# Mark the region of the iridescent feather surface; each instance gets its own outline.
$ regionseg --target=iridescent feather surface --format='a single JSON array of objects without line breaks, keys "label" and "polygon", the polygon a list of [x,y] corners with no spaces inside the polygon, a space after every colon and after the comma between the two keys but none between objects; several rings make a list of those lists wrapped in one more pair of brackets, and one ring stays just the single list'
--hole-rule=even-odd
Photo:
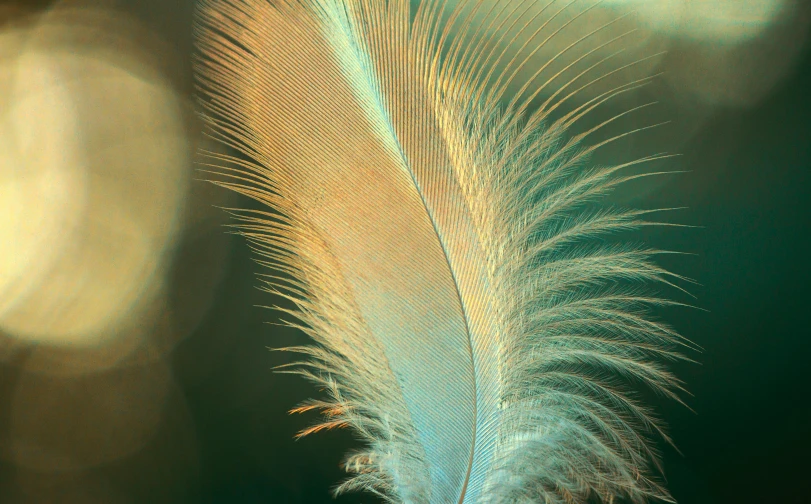
[{"label": "iridescent feather surface", "polygon": [[[647,437],[661,430],[650,412],[628,390],[640,384],[677,400],[680,384],[662,364],[689,343],[647,314],[652,306],[674,304],[655,295],[649,286],[672,286],[680,279],[652,262],[661,251],[604,241],[603,237],[648,225],[651,212],[594,205],[617,185],[644,175],[626,170],[665,157],[660,154],[613,166],[591,166],[591,153],[616,137],[589,145],[588,137],[611,120],[577,134],[569,134],[572,125],[604,102],[639,85],[636,81],[599,93],[552,118],[552,113],[611,71],[587,69],[555,88],[540,105],[529,107],[549,86],[536,83],[539,68],[517,93],[504,94],[545,38],[527,37],[521,9],[538,2],[515,0],[410,1],[406,0],[204,0],[198,19],[198,81],[211,132],[242,155],[209,154],[218,183],[266,204],[268,210],[235,212],[241,231],[272,273],[265,276],[268,289],[294,301],[296,325],[313,338],[313,346],[291,349],[305,355],[306,362],[295,371],[321,384],[329,396],[303,404],[297,411],[320,409],[327,420],[302,434],[346,425],[363,438],[364,449],[347,457],[346,468],[353,475],[338,490],[369,490],[394,503],[562,503],[670,500],[655,476],[656,456]],[[596,2],[567,1],[545,3],[546,16],[587,12]],[[560,53],[570,55],[580,50],[575,42]],[[524,53],[513,46],[526,39]],[[591,54],[582,49],[574,63]]]}]

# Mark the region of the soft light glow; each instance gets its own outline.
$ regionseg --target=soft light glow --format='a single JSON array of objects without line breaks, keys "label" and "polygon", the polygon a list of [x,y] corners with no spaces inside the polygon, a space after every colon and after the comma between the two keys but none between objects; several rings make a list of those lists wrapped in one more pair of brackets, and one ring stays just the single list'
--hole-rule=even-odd
[{"label": "soft light glow", "polygon": [[[83,18],[81,10],[55,10],[31,28],[3,35],[19,52],[8,51],[1,62],[3,95],[0,113],[0,233],[5,245],[0,252],[0,329],[24,340],[61,345],[92,345],[115,336],[128,319],[140,316],[163,281],[164,270],[186,191],[189,153],[177,97],[150,67],[147,60],[127,43],[126,23],[105,12]],[[104,25],[120,31],[98,32]],[[80,22],[92,18],[94,24]],[[111,47],[123,53],[110,53]]]},{"label": "soft light glow", "polygon": [[786,0],[702,0],[698,1],[684,0],[610,0],[607,4],[621,10],[634,10],[639,13],[642,21],[658,31],[674,36],[715,43],[736,44],[759,35],[782,15],[788,3]]}]

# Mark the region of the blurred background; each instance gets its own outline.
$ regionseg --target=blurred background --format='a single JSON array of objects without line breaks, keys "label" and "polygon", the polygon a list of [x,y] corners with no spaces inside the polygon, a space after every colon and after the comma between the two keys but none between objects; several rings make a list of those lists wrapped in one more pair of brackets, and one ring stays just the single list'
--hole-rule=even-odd
[{"label": "blurred background", "polygon": [[[263,307],[283,303],[255,289],[258,269],[241,238],[227,233],[228,217],[218,207],[248,207],[253,205],[201,180],[199,149],[222,149],[207,139],[197,118],[192,70],[194,0],[0,1],[0,503],[333,503],[329,490],[343,478],[340,460],[356,444],[350,432],[329,432],[294,441],[294,434],[315,419],[286,412],[318,391],[300,379],[270,371],[291,358],[266,349],[305,342],[298,332],[272,325],[279,315]],[[628,188],[613,197],[645,207],[686,207],[675,220],[703,228],[647,230],[642,238],[656,246],[695,253],[666,265],[702,283],[691,290],[705,310],[671,310],[662,316],[705,350],[694,358],[702,364],[679,364],[676,371],[694,395],[686,401],[695,412],[653,397],[680,451],[662,446],[667,483],[676,499],[684,504],[805,503],[811,494],[811,402],[808,360],[811,355],[809,254],[811,250],[811,63],[808,42],[811,4],[801,0],[606,0],[547,45],[526,68],[535,69],[599,23],[631,13],[599,36],[602,42],[633,28],[631,53],[651,56],[629,76],[663,72],[653,83],[611,108],[656,101],[656,110],[625,125],[665,118],[672,122],[648,135],[620,142],[603,155],[643,155],[663,149],[683,154],[666,167],[689,172]],[[336,502],[376,502],[367,496],[349,495]],[[548,69],[552,74],[569,64],[565,57]],[[563,11],[557,25],[573,17]]]}]

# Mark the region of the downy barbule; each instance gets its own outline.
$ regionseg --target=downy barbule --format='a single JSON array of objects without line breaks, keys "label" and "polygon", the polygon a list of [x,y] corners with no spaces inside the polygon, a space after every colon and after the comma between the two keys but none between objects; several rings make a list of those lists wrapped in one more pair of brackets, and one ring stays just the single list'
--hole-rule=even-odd
[{"label": "downy barbule", "polygon": [[[352,476],[337,491],[368,490],[394,503],[567,503],[671,500],[660,479],[650,433],[664,435],[656,419],[632,391],[642,386],[678,400],[680,385],[662,363],[680,357],[679,347],[691,345],[649,313],[654,306],[673,304],[652,289],[676,287],[684,279],[656,265],[653,258],[663,251],[606,239],[649,224],[652,210],[627,210],[597,202],[619,184],[646,175],[628,168],[667,157],[662,153],[612,166],[596,166],[588,161],[595,150],[632,131],[589,144],[589,136],[611,122],[611,118],[574,135],[572,126],[603,103],[644,83],[637,80],[609,89],[551,116],[572,98],[618,70],[609,54],[562,84],[534,68],[516,93],[506,94],[530,57],[570,23],[553,30],[531,25],[523,13],[539,2],[514,0],[422,0],[204,0],[198,15],[198,83],[211,132],[240,155],[209,153],[216,182],[265,204],[266,210],[233,211],[239,228],[266,267],[265,288],[294,302],[294,325],[311,336],[314,345],[289,349],[307,356],[304,364],[290,369],[320,384],[326,397],[305,403],[294,411],[322,410],[326,420],[301,434],[348,426],[361,437],[365,448],[349,456],[344,465]],[[542,11],[552,19],[566,11],[572,21],[597,3],[546,0]],[[579,47],[604,24],[560,49],[571,61],[557,75],[594,53]]]}]

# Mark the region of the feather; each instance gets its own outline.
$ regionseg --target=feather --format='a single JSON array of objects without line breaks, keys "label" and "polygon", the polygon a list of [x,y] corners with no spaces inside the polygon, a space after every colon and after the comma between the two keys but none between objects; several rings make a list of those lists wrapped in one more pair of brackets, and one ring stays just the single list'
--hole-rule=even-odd
[{"label": "feather", "polygon": [[[666,157],[660,154],[617,166],[590,166],[590,154],[611,140],[588,146],[583,143],[594,129],[566,138],[572,125],[596,106],[636,86],[635,82],[603,93],[552,121],[552,111],[590,81],[584,71],[534,111],[529,106],[538,94],[528,84],[507,104],[505,91],[527,59],[509,43],[522,29],[516,6],[533,2],[468,0],[453,6],[435,0],[255,0],[205,0],[196,27],[200,53],[195,70],[212,133],[241,155],[210,154],[218,183],[263,203],[268,210],[234,212],[241,230],[263,263],[276,272],[265,277],[265,288],[296,303],[293,325],[310,335],[315,345],[289,349],[306,355],[305,366],[293,370],[322,385],[329,398],[305,403],[294,411],[322,410],[327,420],[301,434],[348,426],[363,438],[366,448],[348,457],[345,468],[353,475],[337,491],[368,490],[393,503],[569,502],[670,499],[651,471],[656,458],[646,433],[661,430],[651,412],[634,398],[626,383],[640,383],[677,400],[681,383],[666,370],[661,361],[679,358],[678,345],[689,346],[673,330],[649,317],[649,307],[674,303],[651,294],[647,284],[673,285],[681,279],[652,262],[660,251],[629,245],[607,245],[603,236],[648,225],[649,211],[596,208],[593,202],[619,184],[642,175],[625,174],[628,167]],[[508,26],[502,31],[477,28],[469,21],[484,12],[491,26]],[[550,9],[590,9],[573,0],[550,3]]]}]

